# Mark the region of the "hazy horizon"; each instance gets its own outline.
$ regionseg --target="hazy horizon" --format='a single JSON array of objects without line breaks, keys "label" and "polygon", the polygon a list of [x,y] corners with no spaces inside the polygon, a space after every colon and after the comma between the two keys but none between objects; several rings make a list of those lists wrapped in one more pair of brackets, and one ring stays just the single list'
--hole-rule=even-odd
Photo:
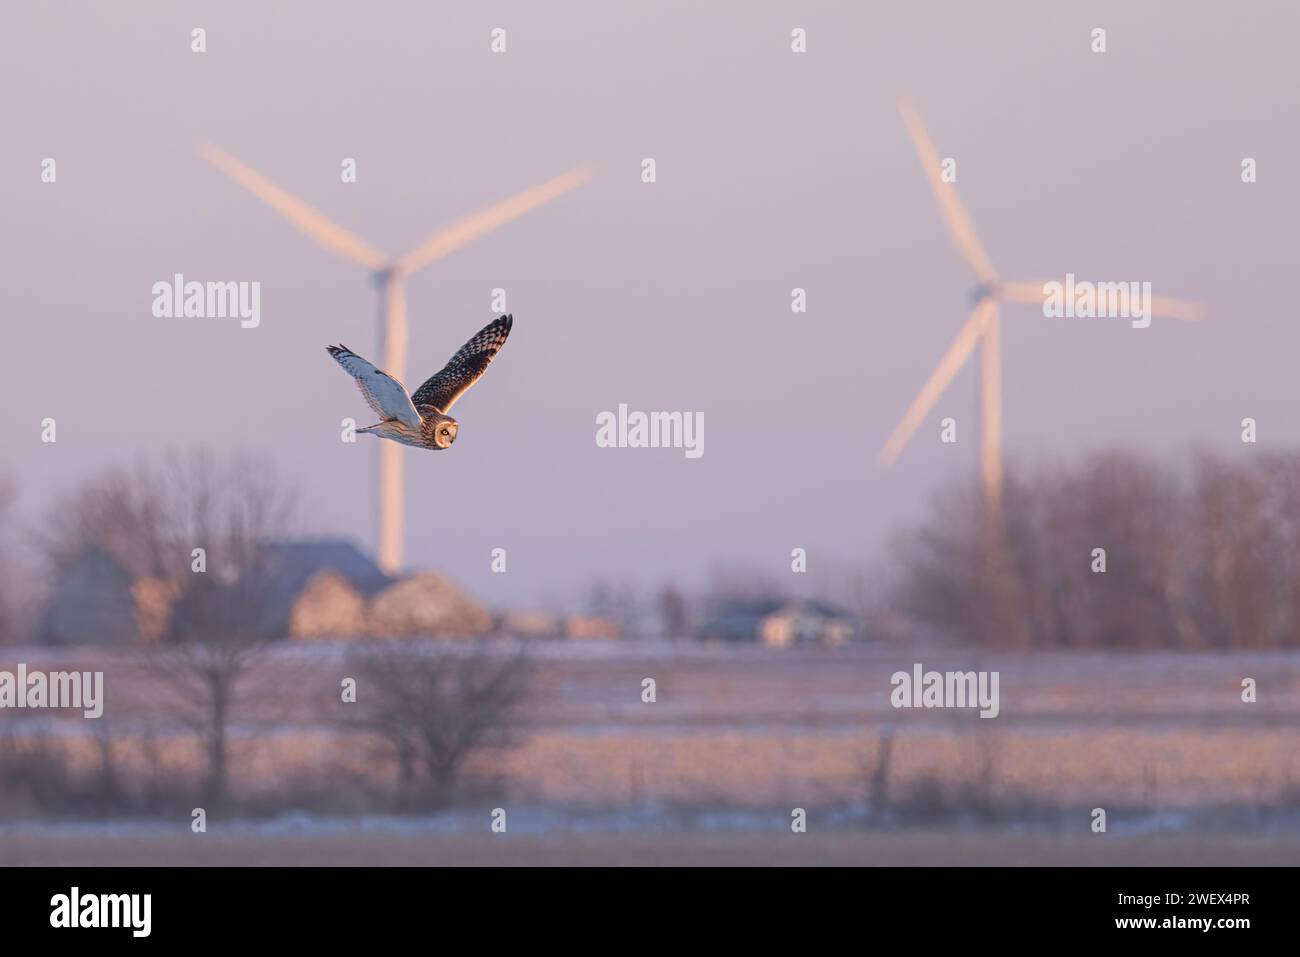
[{"label": "hazy horizon", "polygon": [[[322,347],[340,341],[377,360],[374,287],[363,269],[322,249],[198,157],[197,143],[212,142],[392,256],[457,218],[584,162],[599,164],[597,179],[408,279],[410,389],[489,320],[492,288],[505,287],[516,328],[488,375],[455,406],[461,436],[447,454],[406,450],[407,564],[438,569],[496,605],[524,605],[584,588],[592,579],[693,582],[718,562],[788,573],[791,547],[808,549],[809,585],[833,561],[878,558],[890,535],[947,482],[977,474],[975,370],[966,367],[892,470],[876,464],[880,447],[968,314],[973,277],[952,247],[894,105],[910,92],[941,153],[959,160],[958,191],[1002,279],[1149,280],[1155,294],[1202,301],[1204,323],[1048,320],[1025,305],[1003,309],[1004,444],[1008,462],[1032,464],[1118,445],[1166,456],[1192,446],[1252,452],[1300,445],[1293,362],[1300,336],[1282,312],[1298,243],[1300,69],[1290,47],[1300,13],[1292,4],[999,4],[998,9],[898,3],[624,7],[584,3],[433,10],[413,4],[213,4],[14,9],[0,47],[0,109],[9,135],[0,162],[10,361],[0,418],[19,514],[29,520],[94,471],[194,445],[266,456],[301,491],[304,526],[374,547],[374,439],[340,443],[339,420],[371,413]],[[261,326],[242,330],[236,320],[154,318],[151,287],[178,272],[193,280],[261,282]],[[703,413],[706,454],[596,447],[596,415],[619,407]],[[940,445],[937,421],[957,418],[959,443]],[[1258,420],[1259,445],[1240,444],[1240,421]],[[342,158],[357,158],[358,183],[339,182]],[[494,547],[509,551],[508,574],[490,573]],[[808,30],[808,53],[790,53],[792,28]],[[1107,29],[1108,52],[1089,51],[1091,28]],[[507,29],[508,53],[489,51],[492,28]],[[1242,158],[1258,160],[1258,183],[1241,183]],[[640,182],[642,157],[657,159],[657,183]],[[207,29],[207,53],[189,52],[194,26]],[[57,419],[58,443],[41,443],[40,421]],[[808,312],[790,312],[792,288],[807,289]],[[57,160],[58,182],[41,183],[42,158]]]}]

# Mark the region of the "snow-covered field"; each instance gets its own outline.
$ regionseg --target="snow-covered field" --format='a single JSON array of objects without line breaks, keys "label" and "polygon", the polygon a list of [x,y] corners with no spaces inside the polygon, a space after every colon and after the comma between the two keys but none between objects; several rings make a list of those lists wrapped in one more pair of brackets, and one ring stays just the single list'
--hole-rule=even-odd
[{"label": "snow-covered field", "polygon": [[[1293,849],[1300,833],[1300,654],[1180,654],[982,653],[938,647],[768,650],[678,644],[553,643],[531,644],[538,680],[529,728],[517,748],[487,757],[480,769],[499,779],[500,791],[445,814],[413,818],[297,812],[290,801],[279,814],[256,821],[214,821],[208,839],[230,849],[262,842],[303,847],[314,842],[434,845],[487,830],[487,812],[499,805],[510,814],[509,833],[523,841],[656,838],[689,851],[691,835],[761,836],[790,834],[790,809],[807,808],[812,826],[867,843],[940,825],[994,850],[996,834],[1027,847],[1065,848],[1079,837],[1118,842],[1184,840],[1194,850],[1252,845],[1265,833],[1276,836],[1270,855]],[[376,773],[369,750],[334,725],[341,715],[338,688],[348,670],[345,644],[285,647],[265,662],[255,698],[237,718],[232,773],[240,794],[291,793],[295,780],[345,781]],[[197,760],[192,740],[155,714],[153,689],[128,654],[100,651],[11,648],[0,651],[0,667],[97,669],[105,671],[106,715],[129,768],[133,736],[149,725],[165,760],[180,770]],[[916,663],[928,669],[999,671],[1000,711],[991,721],[970,710],[894,709],[889,676]],[[11,818],[3,827],[7,845],[37,837],[62,847],[118,842],[137,847],[188,840],[188,821],[36,822]],[[49,731],[94,762],[94,721],[0,712],[0,732]],[[870,808],[882,753],[888,751],[887,798],[913,810],[885,815]],[[1107,808],[1108,835],[1090,834],[1088,812]],[[1258,701],[1242,701],[1242,679],[1255,678]],[[646,677],[655,680],[655,702],[641,700]],[[459,846],[469,860],[479,853],[473,843]]]}]

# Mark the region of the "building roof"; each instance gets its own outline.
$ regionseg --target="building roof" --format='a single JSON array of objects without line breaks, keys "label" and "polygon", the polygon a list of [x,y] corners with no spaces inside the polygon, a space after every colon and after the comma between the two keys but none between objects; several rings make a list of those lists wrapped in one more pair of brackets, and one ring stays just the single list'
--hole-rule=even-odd
[{"label": "building roof", "polygon": [[395,580],[384,574],[369,558],[350,542],[338,538],[312,541],[273,543],[266,546],[271,575],[275,579],[277,590],[289,596],[296,596],[315,575],[323,571],[334,571],[346,578],[359,592],[368,597],[385,588]]},{"label": "building roof", "polygon": [[[372,597],[399,580],[385,575],[359,548],[345,540],[331,539],[309,541],[268,543],[262,553],[267,564],[247,581],[231,583],[212,578],[198,592],[189,586],[196,583],[185,580],[176,604],[168,603],[164,617],[172,619],[176,608],[186,608],[186,603],[209,602],[203,614],[219,628],[247,627],[268,637],[285,637],[289,632],[291,612],[298,597],[316,576],[330,571],[344,578],[364,598]],[[87,548],[58,580],[45,617],[44,630],[49,641],[128,641],[135,637],[137,611],[132,576],[105,551],[95,546]]]},{"label": "building roof", "polygon": [[774,613],[789,614],[799,614],[839,620],[853,621],[852,614],[827,602],[817,599],[797,599],[781,603]]},{"label": "building roof", "polygon": [[372,597],[396,580],[384,574],[363,552],[350,542],[336,539],[311,541],[271,543],[265,546],[268,584],[267,605],[262,627],[271,635],[282,638],[289,633],[291,613],[296,600],[310,581],[321,572],[333,572],[342,576],[364,597]]},{"label": "building roof", "polygon": [[761,598],[727,600],[718,603],[713,614],[706,619],[696,631],[699,637],[745,640],[756,637],[762,622],[774,616],[791,616],[853,623],[853,615],[819,599]]}]

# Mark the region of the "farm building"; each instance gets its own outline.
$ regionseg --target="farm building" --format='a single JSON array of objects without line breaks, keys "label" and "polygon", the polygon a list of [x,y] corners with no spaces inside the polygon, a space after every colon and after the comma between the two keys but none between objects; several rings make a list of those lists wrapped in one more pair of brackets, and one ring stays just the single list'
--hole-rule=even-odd
[{"label": "farm building", "polygon": [[[108,644],[159,640],[175,634],[177,622],[189,616],[218,629],[241,626],[249,614],[256,633],[272,638],[335,639],[368,636],[475,636],[491,632],[494,620],[488,610],[440,576],[421,572],[401,578],[386,577],[370,559],[349,542],[326,540],[266,545],[266,565],[249,585],[211,581],[206,589],[187,588],[185,580],[135,579],[103,550],[90,547],[57,582],[44,619],[43,635],[47,642]],[[238,614],[227,614],[232,603],[240,606]]]},{"label": "farm building", "polygon": [[368,632],[378,636],[413,636],[458,637],[482,635],[492,630],[493,620],[487,609],[436,574],[424,572],[398,580],[375,595],[369,602],[367,608]]},{"label": "farm building", "polygon": [[134,640],[138,632],[136,603],[131,574],[102,549],[90,548],[85,551],[56,583],[41,628],[41,639],[52,644],[122,644]]},{"label": "farm building", "polygon": [[354,545],[345,541],[322,540],[271,544],[267,548],[269,591],[266,628],[270,634],[306,639],[355,637],[365,633],[367,626],[366,602],[394,582]]},{"label": "farm building", "polygon": [[387,576],[355,546],[341,541],[321,541],[270,545],[270,572],[275,583],[273,611],[276,633],[296,639],[326,639],[364,636],[401,637],[407,636],[462,637],[482,635],[492,630],[492,617],[486,608],[442,577],[425,571],[397,578]]},{"label": "farm building", "polygon": [[503,635],[522,638],[557,638],[563,635],[563,623],[557,616],[545,611],[529,610],[513,610],[502,613],[497,622],[497,630]]},{"label": "farm building", "polygon": [[564,637],[572,639],[614,639],[619,637],[619,628],[617,624],[607,618],[587,616],[572,616],[564,620]]},{"label": "farm building", "polygon": [[785,647],[802,643],[816,643],[832,646],[843,644],[857,636],[857,624],[851,617],[824,603],[812,601],[790,602],[763,618],[759,624],[758,640],[763,644],[772,647]]},{"label": "farm building", "polygon": [[815,643],[836,646],[859,636],[859,625],[851,615],[824,602],[813,600],[755,599],[724,602],[697,630],[697,638],[704,640],[750,642],[773,647],[788,647],[796,644]]},{"label": "farm building", "polygon": [[144,642],[154,642],[164,639],[170,627],[171,611],[180,591],[178,583],[159,578],[145,577],[136,580],[132,586],[132,594],[135,604],[136,622],[135,637]]}]

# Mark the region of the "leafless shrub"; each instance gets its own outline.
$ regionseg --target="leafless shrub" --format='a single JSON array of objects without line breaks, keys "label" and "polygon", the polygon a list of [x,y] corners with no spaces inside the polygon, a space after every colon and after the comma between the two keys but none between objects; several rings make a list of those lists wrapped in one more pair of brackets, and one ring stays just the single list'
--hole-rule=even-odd
[{"label": "leafless shrub", "polygon": [[69,757],[61,744],[53,736],[37,733],[25,734],[9,731],[0,734],[0,811],[18,816],[31,811],[45,811],[63,808],[76,792]]},{"label": "leafless shrub", "polygon": [[425,644],[373,642],[352,651],[347,659],[357,682],[357,700],[344,723],[348,728],[362,730],[375,737],[398,768],[400,796],[404,800],[443,805],[453,797],[471,756],[512,745],[522,726],[523,710],[533,683],[533,668],[523,655],[498,656],[485,649],[438,649]]},{"label": "leafless shrub", "polygon": [[892,730],[885,730],[879,737],[874,758],[869,762],[864,759],[862,765],[866,786],[866,798],[871,809],[877,813],[884,812],[889,806],[889,793],[894,737]]},{"label": "leafless shrub", "polygon": [[58,814],[99,815],[122,812],[131,806],[131,798],[122,787],[112,740],[105,722],[98,722],[93,740],[97,759],[91,767],[78,770],[68,745],[55,734],[40,730],[26,732],[11,730],[0,734],[0,813],[21,816],[35,811]]},{"label": "leafless shrub", "polygon": [[963,776],[967,805],[971,813],[984,820],[995,819],[999,810],[997,785],[1000,775],[999,769],[1002,759],[1002,739],[995,734],[987,732],[976,732],[965,739],[963,763],[965,767]]}]

